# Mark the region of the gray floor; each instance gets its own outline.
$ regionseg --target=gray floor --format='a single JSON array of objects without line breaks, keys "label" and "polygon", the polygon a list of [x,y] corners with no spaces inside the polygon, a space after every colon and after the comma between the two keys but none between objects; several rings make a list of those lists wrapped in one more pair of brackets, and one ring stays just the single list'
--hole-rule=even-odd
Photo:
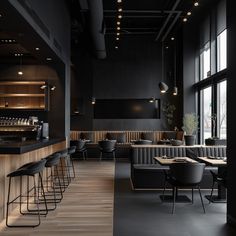
[{"label": "gray floor", "polygon": [[[207,213],[203,214],[199,196],[197,192],[195,194],[195,203],[192,205],[188,203],[178,203],[176,206],[176,212],[173,216],[171,213],[171,203],[162,203],[159,197],[160,192],[154,191],[132,191],[129,179],[130,169],[130,165],[127,161],[119,160],[116,163],[115,193],[114,210],[114,236],[177,236],[232,236],[236,236],[236,230],[233,229],[226,225],[226,204],[218,203],[214,203],[208,204],[208,200],[204,199]],[[205,191],[203,191],[203,195],[210,193]]]}]

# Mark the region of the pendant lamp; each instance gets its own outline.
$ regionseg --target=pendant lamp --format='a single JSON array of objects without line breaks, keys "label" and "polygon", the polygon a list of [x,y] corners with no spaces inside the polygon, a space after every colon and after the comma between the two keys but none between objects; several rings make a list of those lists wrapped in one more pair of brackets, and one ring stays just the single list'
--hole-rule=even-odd
[{"label": "pendant lamp", "polygon": [[161,93],[163,93],[163,94],[167,92],[168,88],[168,86],[164,81],[165,74],[164,69],[164,42],[162,42],[162,80],[159,84],[159,88]]}]

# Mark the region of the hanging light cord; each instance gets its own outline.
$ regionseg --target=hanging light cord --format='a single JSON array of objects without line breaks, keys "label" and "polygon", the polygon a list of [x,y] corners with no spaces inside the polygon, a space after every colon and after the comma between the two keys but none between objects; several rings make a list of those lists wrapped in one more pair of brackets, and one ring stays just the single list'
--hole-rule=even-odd
[{"label": "hanging light cord", "polygon": [[164,43],[162,40],[162,80],[164,83]]}]

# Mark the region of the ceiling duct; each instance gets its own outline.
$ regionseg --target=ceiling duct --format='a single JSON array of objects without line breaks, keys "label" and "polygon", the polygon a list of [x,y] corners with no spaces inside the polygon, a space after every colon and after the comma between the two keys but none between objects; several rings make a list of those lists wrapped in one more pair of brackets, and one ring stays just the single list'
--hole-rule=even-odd
[{"label": "ceiling duct", "polygon": [[90,31],[92,38],[94,50],[95,56],[96,54],[97,59],[102,59],[106,58],[105,38],[105,26],[103,16],[103,4],[102,0],[88,0],[89,16]]}]

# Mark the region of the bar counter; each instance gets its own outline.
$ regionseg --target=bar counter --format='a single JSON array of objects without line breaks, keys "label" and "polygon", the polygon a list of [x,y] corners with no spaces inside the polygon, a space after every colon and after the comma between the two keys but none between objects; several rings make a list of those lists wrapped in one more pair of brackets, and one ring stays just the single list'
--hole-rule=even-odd
[{"label": "bar counter", "polygon": [[[21,166],[29,162],[33,161],[37,161],[55,152],[65,149],[67,146],[65,138],[61,138],[57,139],[53,139],[38,141],[11,142],[7,143],[1,142],[0,145],[0,222],[5,219],[6,211],[6,206],[8,186],[9,181],[7,175]],[[17,196],[19,188],[15,188],[12,192],[12,197]],[[17,179],[13,181],[13,184],[18,185],[20,180]]]},{"label": "bar counter", "polygon": [[65,138],[54,138],[50,139],[46,139],[37,141],[35,140],[24,141],[20,142],[6,141],[0,141],[0,154],[22,154],[31,151],[41,148],[58,143],[59,142],[65,141]]}]

